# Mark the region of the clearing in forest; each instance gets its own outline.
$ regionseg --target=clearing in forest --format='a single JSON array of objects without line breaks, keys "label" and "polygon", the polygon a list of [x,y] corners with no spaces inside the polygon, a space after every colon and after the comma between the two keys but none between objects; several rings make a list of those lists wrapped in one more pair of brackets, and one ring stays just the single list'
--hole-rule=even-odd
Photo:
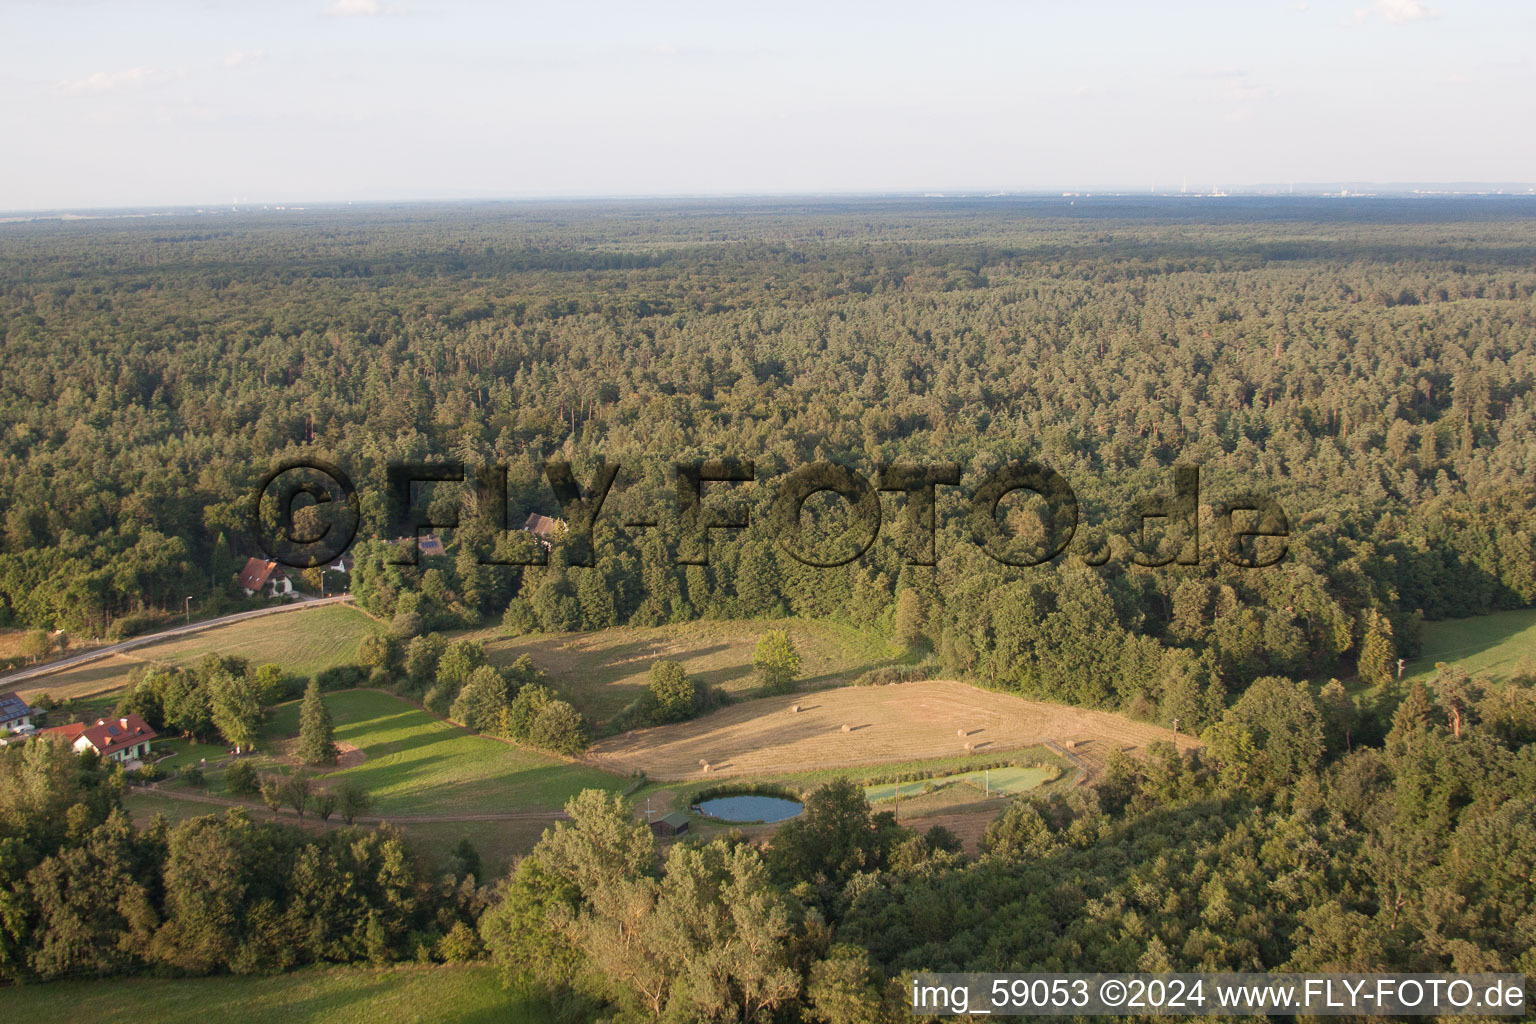
[{"label": "clearing in forest", "polygon": [[1418,678],[1433,679],[1437,662],[1458,664],[1472,675],[1483,675],[1496,680],[1505,679],[1536,661],[1536,609],[1527,608],[1459,619],[1425,623],[1422,651],[1419,657],[1410,662],[1403,681],[1408,682]]},{"label": "clearing in forest", "polygon": [[[1050,742],[1059,743],[1094,772],[1112,749],[1137,751],[1154,741],[1172,739],[1170,730],[1106,712],[1027,700],[954,681],[927,681],[883,686],[851,687],[753,700],[734,705],[692,721],[628,733],[597,743],[589,752],[589,761],[621,774],[641,770],[654,780],[678,780],[718,776],[767,775],[954,756],[969,751],[980,761],[1018,748]],[[1199,746],[1191,737],[1178,737],[1181,750]]]},{"label": "clearing in forest", "polygon": [[650,666],[658,660],[676,660],[693,679],[739,697],[760,686],[751,662],[759,637],[772,629],[786,629],[802,658],[801,674],[804,685],[832,686],[848,682],[868,669],[897,663],[897,653],[883,641],[842,625],[789,618],[785,620],[709,620],[654,627],[618,627],[587,633],[542,634],[487,642],[487,652],[493,664],[506,665],[526,653],[566,698],[601,727],[646,691]]}]

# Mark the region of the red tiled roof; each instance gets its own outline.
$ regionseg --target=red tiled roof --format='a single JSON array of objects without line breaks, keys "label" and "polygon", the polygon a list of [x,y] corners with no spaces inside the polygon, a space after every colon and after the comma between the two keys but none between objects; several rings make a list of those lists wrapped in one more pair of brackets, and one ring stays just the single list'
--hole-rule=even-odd
[{"label": "red tiled roof", "polygon": [[40,730],[40,734],[55,734],[73,743],[83,735],[99,753],[104,755],[157,738],[158,734],[137,714],[132,713],[116,719],[98,719],[94,724],[76,723]]},{"label": "red tiled roof", "polygon": [[238,580],[240,586],[246,590],[257,591],[265,587],[278,567],[278,563],[274,561],[264,561],[251,556],[240,573]]},{"label": "red tiled roof", "polygon": [[104,754],[156,738],[157,734],[139,715],[131,713],[126,716],[113,720],[101,719],[82,733],[99,752]]}]

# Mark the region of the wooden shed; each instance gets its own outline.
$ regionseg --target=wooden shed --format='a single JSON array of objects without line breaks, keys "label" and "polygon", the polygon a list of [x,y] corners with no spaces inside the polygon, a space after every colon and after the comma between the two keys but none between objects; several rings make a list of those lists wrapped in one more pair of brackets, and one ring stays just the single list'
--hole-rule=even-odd
[{"label": "wooden shed", "polygon": [[687,813],[682,811],[676,811],[649,823],[654,834],[661,837],[670,837],[685,834],[689,829],[689,819]]}]

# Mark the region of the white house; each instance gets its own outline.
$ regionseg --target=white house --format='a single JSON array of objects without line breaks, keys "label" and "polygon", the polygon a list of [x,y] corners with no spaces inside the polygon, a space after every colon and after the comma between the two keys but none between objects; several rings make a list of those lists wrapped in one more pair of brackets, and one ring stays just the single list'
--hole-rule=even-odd
[{"label": "white house", "polygon": [[0,694],[0,732],[26,732],[31,730],[36,713],[14,692]]},{"label": "white house", "polygon": [[248,597],[260,593],[268,597],[279,597],[291,595],[294,591],[293,581],[276,561],[266,561],[251,557],[238,575],[238,583]]},{"label": "white house", "polygon": [[158,734],[136,713],[113,719],[99,719],[93,724],[75,723],[43,730],[38,735],[56,735],[68,740],[77,753],[92,749],[104,758],[121,762],[137,762],[149,754],[152,741]]}]

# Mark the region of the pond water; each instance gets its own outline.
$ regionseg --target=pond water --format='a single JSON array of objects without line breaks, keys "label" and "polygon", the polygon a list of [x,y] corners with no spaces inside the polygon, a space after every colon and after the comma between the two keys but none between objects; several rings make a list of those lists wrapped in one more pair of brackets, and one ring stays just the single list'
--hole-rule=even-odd
[{"label": "pond water", "polygon": [[696,805],[696,809],[705,815],[733,822],[777,822],[800,815],[803,804],[794,800],[777,797],[749,794],[715,797]]}]

